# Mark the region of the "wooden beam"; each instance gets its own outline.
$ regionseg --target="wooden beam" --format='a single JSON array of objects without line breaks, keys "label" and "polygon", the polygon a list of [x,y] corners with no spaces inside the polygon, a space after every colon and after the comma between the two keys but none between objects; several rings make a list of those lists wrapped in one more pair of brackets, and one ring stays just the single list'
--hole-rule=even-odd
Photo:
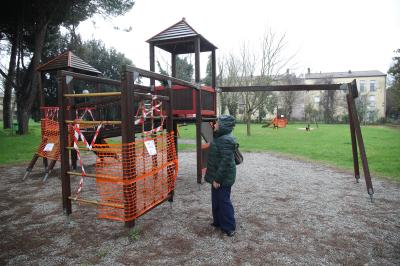
[{"label": "wooden beam", "polygon": [[102,92],[100,93],[92,93],[70,94],[64,94],[64,97],[73,97],[77,98],[94,97],[103,97],[116,96],[120,96],[121,94],[121,92]]},{"label": "wooden beam", "polygon": [[352,110],[350,100],[351,102],[351,96],[352,95],[348,94],[346,96],[348,107],[349,119],[350,131],[352,147],[353,163],[355,179],[356,179],[356,183],[358,183],[360,178],[359,167],[358,157],[357,144],[355,132],[355,128],[354,123]]},{"label": "wooden beam", "polygon": [[116,204],[96,201],[97,200],[91,200],[79,198],[75,198],[70,196],[68,199],[71,200],[84,203],[91,204],[95,205],[104,206],[115,208],[122,209],[124,208],[124,206],[120,204]]},{"label": "wooden beam", "polygon": [[118,125],[122,124],[122,121],[98,121],[80,120],[65,120],[65,123],[69,123],[70,124],[74,123],[78,124],[95,125],[103,124],[104,125]]},{"label": "wooden beam", "polygon": [[139,75],[144,77],[151,78],[161,81],[166,81],[170,80],[174,84],[185,86],[193,89],[198,90],[200,89],[198,85],[196,84],[191,83],[187,81],[176,78],[170,76],[164,75],[150,71],[145,70],[131,66],[125,66],[127,71],[131,72],[135,72],[139,73]]},{"label": "wooden beam", "polygon": [[355,103],[354,98],[352,94],[352,90],[349,90],[350,108],[352,116],[354,127],[355,134],[357,139],[358,146],[361,158],[364,175],[365,180],[368,194],[370,195],[371,201],[373,201],[373,196],[374,192],[371,179],[365,148],[363,139],[360,125],[358,117]]}]

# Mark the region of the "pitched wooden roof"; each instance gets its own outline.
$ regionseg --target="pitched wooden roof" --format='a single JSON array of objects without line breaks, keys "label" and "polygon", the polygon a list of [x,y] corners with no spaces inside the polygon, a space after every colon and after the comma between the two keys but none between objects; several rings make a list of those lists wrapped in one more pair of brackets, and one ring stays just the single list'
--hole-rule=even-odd
[{"label": "pitched wooden roof", "polygon": [[101,72],[96,69],[70,51],[66,51],[49,61],[41,65],[36,69],[39,71],[49,71],[62,70],[66,70],[69,68],[71,68],[80,72],[93,75],[101,74]]},{"label": "pitched wooden roof", "polygon": [[195,31],[186,21],[184,17],[182,20],[159,33],[146,41],[149,43],[153,43],[155,46],[160,48],[171,53],[180,54],[191,53],[195,53],[194,46],[194,40],[199,37],[200,39],[200,51],[203,52],[207,51],[211,51],[217,48],[200,34]]}]

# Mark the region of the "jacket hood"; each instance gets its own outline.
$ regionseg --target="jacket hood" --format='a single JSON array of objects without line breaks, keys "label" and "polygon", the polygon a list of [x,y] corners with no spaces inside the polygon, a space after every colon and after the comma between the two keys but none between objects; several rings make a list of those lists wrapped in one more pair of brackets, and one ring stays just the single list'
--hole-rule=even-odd
[{"label": "jacket hood", "polygon": [[219,136],[225,135],[231,133],[235,125],[235,118],[229,115],[223,115],[218,118],[219,128],[217,132],[216,130],[216,135]]}]

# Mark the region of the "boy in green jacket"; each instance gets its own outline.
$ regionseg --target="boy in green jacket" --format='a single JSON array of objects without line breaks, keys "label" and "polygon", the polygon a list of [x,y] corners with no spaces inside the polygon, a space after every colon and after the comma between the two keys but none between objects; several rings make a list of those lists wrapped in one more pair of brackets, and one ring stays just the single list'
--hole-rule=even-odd
[{"label": "boy in green jacket", "polygon": [[231,133],[235,125],[235,118],[228,115],[221,115],[218,119],[214,127],[214,138],[210,146],[210,150],[208,155],[207,168],[205,176],[205,180],[211,184],[212,207],[213,221],[211,225],[219,228],[229,236],[234,236],[236,227],[234,215],[234,209],[230,198],[231,188],[235,181],[236,173],[236,166],[234,158],[234,153],[236,141],[235,140]]}]

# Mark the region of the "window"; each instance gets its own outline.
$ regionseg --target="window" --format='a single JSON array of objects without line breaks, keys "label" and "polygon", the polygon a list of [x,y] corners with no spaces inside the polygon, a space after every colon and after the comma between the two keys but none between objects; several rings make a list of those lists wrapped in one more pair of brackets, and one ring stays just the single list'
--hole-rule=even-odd
[{"label": "window", "polygon": [[371,107],[369,108],[374,109],[376,106],[376,101],[375,96],[369,96],[368,99],[368,107]]},{"label": "window", "polygon": [[360,84],[359,82],[360,88],[360,93],[366,92],[365,91],[365,80],[360,80]]},{"label": "window", "polygon": [[315,96],[314,99],[314,103],[318,104],[320,101],[320,96]]},{"label": "window", "polygon": [[370,83],[370,92],[375,92],[376,90],[376,81],[375,80],[371,80]]}]

